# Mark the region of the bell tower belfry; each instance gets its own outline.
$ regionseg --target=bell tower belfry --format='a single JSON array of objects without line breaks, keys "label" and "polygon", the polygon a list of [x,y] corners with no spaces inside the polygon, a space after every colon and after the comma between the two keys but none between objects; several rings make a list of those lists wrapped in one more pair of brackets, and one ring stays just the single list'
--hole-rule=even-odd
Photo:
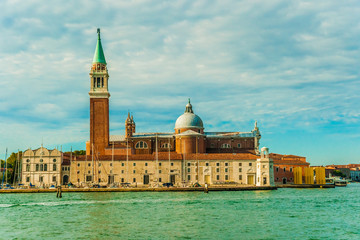
[{"label": "bell tower belfry", "polygon": [[110,95],[108,91],[108,79],[109,77],[105,58],[101,42],[100,34],[100,30],[98,27],[97,32],[98,36],[96,48],[90,72],[90,89],[89,93],[90,99],[90,142],[89,146],[87,146],[90,153],[94,152],[95,155],[105,155],[105,148],[109,146],[109,99]]}]

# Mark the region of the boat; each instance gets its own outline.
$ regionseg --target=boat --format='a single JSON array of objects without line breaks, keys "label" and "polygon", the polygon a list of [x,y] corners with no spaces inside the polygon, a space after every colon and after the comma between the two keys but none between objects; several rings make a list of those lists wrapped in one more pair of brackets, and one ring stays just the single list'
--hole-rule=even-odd
[{"label": "boat", "polygon": [[338,179],[334,180],[334,182],[335,186],[340,187],[346,187],[347,185],[347,181],[345,180],[339,179]]}]

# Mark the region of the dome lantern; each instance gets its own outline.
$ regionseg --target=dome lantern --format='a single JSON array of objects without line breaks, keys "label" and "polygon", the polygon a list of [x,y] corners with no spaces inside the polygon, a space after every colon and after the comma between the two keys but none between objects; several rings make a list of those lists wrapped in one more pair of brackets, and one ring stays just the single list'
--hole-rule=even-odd
[{"label": "dome lantern", "polygon": [[201,119],[198,115],[194,114],[191,103],[189,98],[188,103],[188,105],[187,103],[184,114],[183,114],[177,118],[175,125],[175,129],[203,129],[203,123]]}]

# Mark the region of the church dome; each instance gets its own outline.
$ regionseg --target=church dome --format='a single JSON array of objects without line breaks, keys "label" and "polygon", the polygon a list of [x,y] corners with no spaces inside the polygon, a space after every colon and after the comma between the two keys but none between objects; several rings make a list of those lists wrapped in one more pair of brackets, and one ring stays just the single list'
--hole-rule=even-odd
[{"label": "church dome", "polygon": [[184,113],[177,119],[175,125],[175,129],[194,128],[204,129],[203,128],[203,123],[200,117],[197,115],[193,113],[192,106],[189,98],[189,102],[186,106],[186,109]]}]

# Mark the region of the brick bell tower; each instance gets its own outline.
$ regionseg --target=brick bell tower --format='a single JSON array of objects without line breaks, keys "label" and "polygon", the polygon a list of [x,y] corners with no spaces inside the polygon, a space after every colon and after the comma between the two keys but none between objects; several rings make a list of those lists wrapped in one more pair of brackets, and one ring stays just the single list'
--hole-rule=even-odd
[{"label": "brick bell tower", "polygon": [[94,155],[105,155],[105,148],[109,146],[109,99],[110,95],[108,91],[108,79],[109,77],[105,58],[101,42],[100,34],[100,30],[98,27],[97,32],[98,36],[96,48],[94,56],[90,73],[90,89],[89,93],[90,99],[90,140],[88,148],[90,155],[94,150]]}]

